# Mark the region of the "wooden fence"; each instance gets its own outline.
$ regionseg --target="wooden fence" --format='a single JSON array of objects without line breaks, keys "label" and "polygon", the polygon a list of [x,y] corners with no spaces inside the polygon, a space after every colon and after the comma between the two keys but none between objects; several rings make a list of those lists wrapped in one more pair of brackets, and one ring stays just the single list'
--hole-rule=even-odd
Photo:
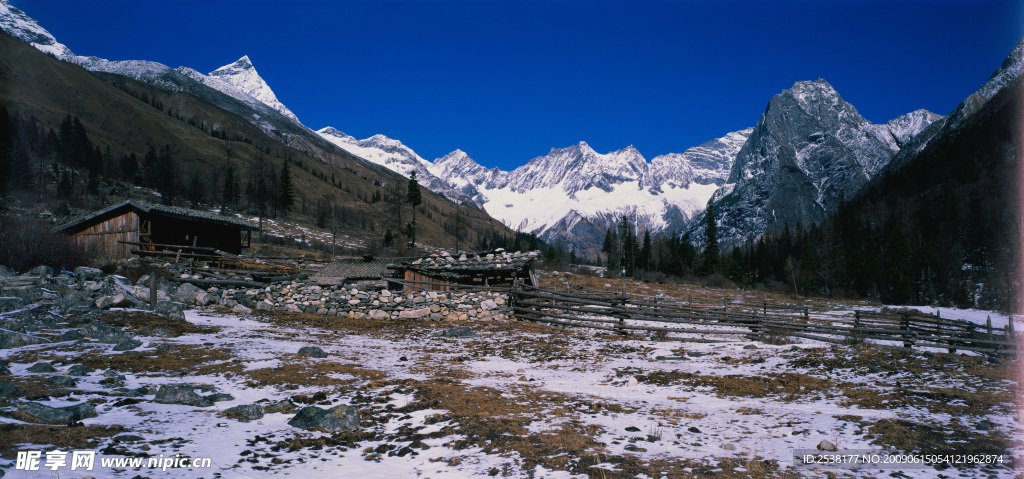
[{"label": "wooden fence", "polygon": [[914,312],[841,311],[815,312],[804,306],[769,303],[767,299],[760,302],[725,298],[709,300],[654,298],[634,298],[616,294],[573,293],[534,289],[509,290],[511,307],[518,318],[537,322],[593,328],[619,332],[642,331],[652,332],[666,339],[713,342],[738,337],[765,339],[769,337],[796,337],[843,344],[855,344],[869,340],[879,346],[904,350],[916,348],[941,348],[949,352],[968,351],[991,355],[1016,356],[1016,342],[1011,320],[1004,330],[991,327],[991,320],[985,325]]}]

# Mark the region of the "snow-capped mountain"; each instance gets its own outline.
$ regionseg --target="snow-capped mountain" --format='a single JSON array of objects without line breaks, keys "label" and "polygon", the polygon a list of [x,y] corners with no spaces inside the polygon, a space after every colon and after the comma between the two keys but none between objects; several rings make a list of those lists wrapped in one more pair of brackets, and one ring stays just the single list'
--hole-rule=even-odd
[{"label": "snow-capped mountain", "polygon": [[247,55],[235,62],[221,67],[208,74],[209,77],[220,79],[232,85],[242,92],[280,112],[287,117],[298,123],[298,118],[283,104],[279,100],[268,84],[260,77]]},{"label": "snow-capped mountain", "polygon": [[694,213],[702,209],[715,190],[724,182],[732,161],[752,129],[745,129],[689,149],[685,152],[659,156],[649,163],[633,146],[605,154],[598,153],[585,142],[563,148],[553,148],[547,155],[535,158],[510,172],[484,168],[462,151],[457,150],[433,162],[429,169],[433,174],[448,181],[449,185],[472,197],[490,215],[523,232],[533,232],[546,241],[562,240],[580,250],[594,251],[600,244],[606,229],[625,215],[636,222],[640,230],[649,230],[653,233],[681,228]]},{"label": "snow-capped mountain", "polygon": [[17,8],[12,6],[7,0],[0,0],[0,28],[18,38],[30,44],[41,51],[55,56],[61,59],[66,60],[76,57],[69,48],[58,42],[47,30],[42,27],[33,19]]},{"label": "snow-capped mountain", "polygon": [[[851,197],[886,166],[903,145],[910,144],[917,135],[941,117],[921,109],[878,126],[863,118],[824,78],[813,81],[801,81],[772,98],[749,138],[738,153],[726,186],[714,194],[719,239],[725,244],[735,244],[787,225],[794,226],[798,223],[808,226],[819,222],[836,209],[843,197]],[[703,238],[705,220],[691,222],[690,230],[694,238]]]},{"label": "snow-capped mountain", "polygon": [[392,139],[380,134],[362,140],[358,140],[333,127],[326,127],[317,131],[320,136],[346,151],[369,162],[383,166],[408,178],[415,171],[420,185],[457,203],[463,203],[478,206],[471,197],[464,194],[459,190],[451,187],[447,182],[436,176],[429,170],[430,163],[421,157],[399,140]]}]

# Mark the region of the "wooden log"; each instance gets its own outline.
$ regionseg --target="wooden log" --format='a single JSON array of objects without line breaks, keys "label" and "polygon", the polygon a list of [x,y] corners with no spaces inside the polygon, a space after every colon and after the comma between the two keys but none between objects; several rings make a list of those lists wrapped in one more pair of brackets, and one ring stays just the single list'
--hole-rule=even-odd
[{"label": "wooden log", "polygon": [[206,279],[175,278],[171,280],[177,283],[190,283],[197,286],[225,286],[234,287],[257,288],[261,289],[267,287],[267,284],[240,280],[228,280]]}]

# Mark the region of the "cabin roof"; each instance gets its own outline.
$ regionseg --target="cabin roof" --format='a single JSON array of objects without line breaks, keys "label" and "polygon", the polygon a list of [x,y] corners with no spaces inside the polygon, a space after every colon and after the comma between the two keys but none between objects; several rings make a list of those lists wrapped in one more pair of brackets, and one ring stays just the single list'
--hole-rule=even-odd
[{"label": "cabin roof", "polygon": [[444,253],[404,262],[396,267],[430,273],[480,273],[506,271],[518,271],[527,266],[539,257],[539,251],[521,252],[510,253],[500,249],[490,252],[475,254],[471,253],[454,256]]},{"label": "cabin roof", "polygon": [[316,275],[319,277],[338,277],[352,280],[373,279],[381,279],[387,275],[388,271],[388,267],[401,262],[416,259],[414,258],[338,258],[322,268]]},{"label": "cabin roof", "polygon": [[161,205],[133,199],[122,202],[82,216],[57,227],[56,231],[69,231],[83,225],[98,221],[105,221],[104,217],[111,215],[122,209],[126,211],[134,209],[143,213],[198,222],[237,227],[244,230],[252,230],[256,229],[252,224],[243,220],[210,212],[174,206]]}]

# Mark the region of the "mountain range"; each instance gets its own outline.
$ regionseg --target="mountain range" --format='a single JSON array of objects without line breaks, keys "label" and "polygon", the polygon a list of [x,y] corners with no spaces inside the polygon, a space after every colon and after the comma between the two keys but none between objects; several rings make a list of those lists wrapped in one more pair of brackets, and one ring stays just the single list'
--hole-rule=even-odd
[{"label": "mountain range", "polygon": [[422,186],[464,207],[484,211],[511,229],[530,233],[585,254],[596,255],[607,228],[625,216],[641,231],[672,234],[687,230],[698,241],[704,234],[706,205],[713,204],[721,242],[735,245],[787,226],[818,224],[872,181],[910,161],[936,137],[950,135],[997,92],[1014,81],[1019,62],[1010,60],[982,87],[946,118],[925,110],[913,111],[880,125],[868,121],[825,80],[799,81],[771,98],[755,126],[735,131],[683,151],[654,157],[649,161],[633,146],[599,154],[585,142],[551,150],[510,171],[484,167],[461,149],[429,162],[400,141],[381,135],[359,140],[331,126],[313,132],[282,104],[246,56],[205,75],[187,67],[174,68],[148,61],[114,61],[76,55],[23,12],[0,0],[0,27],[42,51],[85,68],[100,76],[118,74],[168,91],[187,93],[243,117],[268,135],[327,164],[338,166],[355,161],[372,170],[382,167],[406,177],[415,172]]}]

